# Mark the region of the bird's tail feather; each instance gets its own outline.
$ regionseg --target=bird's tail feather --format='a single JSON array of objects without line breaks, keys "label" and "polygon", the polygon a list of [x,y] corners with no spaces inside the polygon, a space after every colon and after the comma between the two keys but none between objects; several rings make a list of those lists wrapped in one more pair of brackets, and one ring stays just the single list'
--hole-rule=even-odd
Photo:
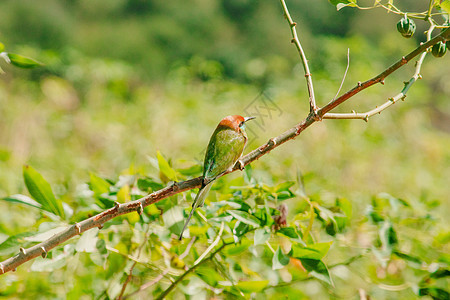
[{"label": "bird's tail feather", "polygon": [[211,182],[200,189],[192,205],[192,208],[188,217],[180,234],[179,240],[180,239],[181,240],[183,236],[183,234],[194,212],[198,207],[202,207],[207,196],[211,188],[212,184],[212,182]]}]

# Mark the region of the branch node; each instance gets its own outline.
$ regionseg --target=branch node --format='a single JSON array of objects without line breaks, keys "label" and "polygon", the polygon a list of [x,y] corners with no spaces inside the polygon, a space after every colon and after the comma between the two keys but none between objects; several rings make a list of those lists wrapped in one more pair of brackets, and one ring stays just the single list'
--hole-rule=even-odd
[{"label": "branch node", "polygon": [[142,214],[144,209],[142,204],[140,201],[137,211],[140,216]]},{"label": "branch node", "polygon": [[81,227],[79,223],[75,223],[74,226],[77,232],[77,234],[81,234]]},{"label": "branch node", "polygon": [[276,145],[277,145],[277,143],[275,139],[276,138],[271,138],[270,140],[269,138],[268,144],[271,148],[272,147]]},{"label": "branch node", "polygon": [[385,80],[383,78],[381,81],[380,79],[380,84],[384,85],[385,84]]},{"label": "branch node", "polygon": [[47,253],[46,249],[42,246],[40,249],[42,250],[41,256],[43,257],[41,258],[46,258],[47,257]]},{"label": "branch node", "polygon": [[312,76],[312,74],[310,73],[306,73],[305,76],[307,78]]},{"label": "branch node", "polygon": [[292,40],[291,38],[291,43],[295,43],[296,42],[294,38]]},{"label": "branch node", "polygon": [[12,272],[16,272],[16,268],[14,268],[13,270],[12,268]]},{"label": "branch node", "polygon": [[350,111],[356,115],[358,113],[354,110]]},{"label": "branch node", "polygon": [[243,164],[242,160],[239,159],[236,163],[236,164],[239,169],[239,170],[243,171],[245,167],[244,162]]},{"label": "branch node", "polygon": [[298,23],[294,22],[292,23],[292,27],[296,26],[297,24]]},{"label": "branch node", "polygon": [[175,193],[179,188],[178,184],[175,180],[172,185],[172,188]]},{"label": "branch node", "polygon": [[113,203],[115,204],[114,209],[117,211],[119,208],[120,207],[120,203],[116,201]]},{"label": "branch node", "polygon": [[358,87],[361,87],[362,85],[361,81],[358,81],[357,84]]},{"label": "branch node", "polygon": [[393,102],[394,104],[396,102],[394,98],[392,97],[390,98],[388,98],[388,100]]},{"label": "branch node", "polygon": [[418,79],[422,79],[423,78],[421,74],[418,74]]},{"label": "branch node", "polygon": [[402,62],[402,64],[406,64],[408,61],[405,57],[404,55],[401,60]]},{"label": "branch node", "polygon": [[102,229],[103,228],[103,224],[100,224],[98,227],[98,229]]},{"label": "branch node", "polygon": [[0,269],[1,273],[0,274],[4,274],[5,273],[4,268],[2,263],[0,263]]},{"label": "branch node", "polygon": [[22,247],[20,248],[19,249],[19,250],[22,255],[26,255],[26,250]]},{"label": "branch node", "polygon": [[368,122],[369,118],[369,114],[368,116],[367,114],[363,120],[366,122]]}]

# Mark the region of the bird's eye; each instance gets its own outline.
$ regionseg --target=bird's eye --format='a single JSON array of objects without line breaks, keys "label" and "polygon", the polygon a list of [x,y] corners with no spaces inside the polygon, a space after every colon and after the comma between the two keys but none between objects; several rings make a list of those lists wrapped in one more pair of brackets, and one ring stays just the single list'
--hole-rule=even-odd
[{"label": "bird's eye", "polygon": [[242,127],[244,124],[244,122],[240,122],[239,127]]}]

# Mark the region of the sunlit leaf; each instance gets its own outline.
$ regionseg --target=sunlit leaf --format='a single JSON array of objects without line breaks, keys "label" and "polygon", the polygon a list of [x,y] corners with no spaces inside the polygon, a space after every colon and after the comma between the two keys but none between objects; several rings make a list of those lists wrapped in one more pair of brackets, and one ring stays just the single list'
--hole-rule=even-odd
[{"label": "sunlit leaf", "polygon": [[42,208],[42,205],[36,201],[25,195],[18,194],[7,197],[1,199],[4,200],[8,202],[23,204],[31,206],[37,208]]},{"label": "sunlit leaf", "polygon": [[82,234],[76,245],[75,250],[78,252],[86,252],[91,253],[96,251],[97,249],[96,247],[98,239],[97,233],[98,235],[99,230],[98,228],[94,228],[89,230]]},{"label": "sunlit leaf", "polygon": [[99,196],[104,193],[108,193],[109,191],[109,187],[111,186],[107,181],[95,174],[91,172],[90,173],[90,180],[89,185],[90,189],[94,192],[95,197]]},{"label": "sunlit leaf", "polygon": [[125,185],[120,188],[120,189],[117,193],[117,201],[121,203],[129,202],[131,200],[130,191],[130,187],[129,185]]},{"label": "sunlit leaf", "polygon": [[38,66],[42,66],[42,63],[39,62],[31,58],[16,54],[11,53],[7,53],[9,60],[10,58],[10,63],[15,66],[22,68],[33,68]]},{"label": "sunlit leaf", "polygon": [[240,243],[231,245],[226,247],[226,249],[222,251],[227,255],[232,255],[230,256],[238,255],[242,253],[246,250],[248,249],[248,248],[252,243],[250,240],[246,239],[242,239],[242,240]]},{"label": "sunlit leaf", "polygon": [[177,181],[176,171],[172,168],[159,151],[157,151],[157,158],[159,169],[159,170],[164,176],[170,180],[175,181]]},{"label": "sunlit leaf", "polygon": [[4,242],[0,244],[0,255],[9,255],[14,253],[18,251],[20,247],[26,247],[27,244],[25,238],[33,235],[36,233],[29,232],[25,232],[27,233],[22,233],[12,236],[8,237]]},{"label": "sunlit leaf", "polygon": [[450,14],[450,0],[443,0],[442,2],[441,0],[440,6],[443,10]]},{"label": "sunlit leaf", "polygon": [[240,281],[240,282],[236,284],[236,288],[245,293],[261,292],[262,290],[268,286],[269,282],[269,280],[264,280],[262,281]]},{"label": "sunlit leaf", "polygon": [[260,226],[259,221],[257,218],[250,214],[246,212],[239,210],[228,210],[227,213],[231,215],[236,219],[246,224],[250,225],[254,227],[258,227]]},{"label": "sunlit leaf", "polygon": [[64,218],[64,212],[61,201],[56,199],[53,193],[49,183],[45,180],[41,174],[40,174],[30,166],[23,166],[23,174],[25,183],[29,192],[34,199],[42,205],[42,209],[46,210]]},{"label": "sunlit leaf", "polygon": [[184,220],[183,213],[181,207],[175,206],[170,209],[163,214],[163,218],[165,226],[168,229],[173,233],[178,235],[179,234],[180,234],[184,224],[185,218]]},{"label": "sunlit leaf", "polygon": [[40,257],[36,258],[30,268],[32,270],[30,271],[41,272],[51,272],[55,270],[59,269],[63,267],[67,264],[67,259],[69,255],[68,253],[61,253],[51,258],[45,258],[45,259]]},{"label": "sunlit leaf", "polygon": [[255,230],[254,239],[254,245],[258,245],[263,244],[270,238],[271,234],[266,228],[260,228]]},{"label": "sunlit leaf", "polygon": [[291,256],[298,259],[312,259],[319,260],[323,258],[328,252],[332,244],[332,242],[324,242],[326,243],[321,243],[311,244],[306,247],[296,244],[293,245],[292,248],[290,255]]}]

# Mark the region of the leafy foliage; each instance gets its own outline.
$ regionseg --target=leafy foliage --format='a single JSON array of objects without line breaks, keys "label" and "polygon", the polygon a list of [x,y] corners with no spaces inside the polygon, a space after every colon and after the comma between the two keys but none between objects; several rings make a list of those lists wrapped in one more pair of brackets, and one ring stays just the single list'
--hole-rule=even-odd
[{"label": "leafy foliage", "polygon": [[[179,242],[177,238],[196,191],[188,191],[148,206],[141,215],[131,213],[107,222],[102,229],[92,229],[50,251],[47,256],[0,277],[0,296],[28,298],[39,297],[76,299],[86,297],[105,299],[118,297],[126,283],[125,296],[147,287],[139,296],[161,298],[170,286],[174,288],[167,298],[193,297],[256,298],[325,298],[330,295],[339,298],[355,297],[361,287],[374,299],[395,297],[399,298],[430,297],[434,299],[447,299],[449,282],[449,233],[441,217],[447,203],[435,197],[445,189],[432,190],[445,180],[446,139],[423,124],[424,113],[413,112],[412,117],[400,110],[399,114],[382,119],[376,126],[360,131],[345,122],[303,138],[301,146],[277,158],[276,166],[268,164],[246,169],[242,176],[230,177],[216,182],[205,206],[194,215],[185,239]],[[175,67],[165,87],[147,88],[123,62],[92,58],[70,49],[59,52],[46,51],[42,54],[51,65],[43,71],[31,72],[28,84],[16,83],[1,92],[28,89],[45,92],[45,102],[37,96],[26,105],[36,105],[47,121],[41,127],[50,132],[49,136],[40,135],[39,144],[59,143],[86,155],[89,170],[103,170],[81,175],[89,181],[73,189],[73,181],[44,177],[30,166],[23,167],[24,185],[28,191],[3,198],[8,208],[0,223],[0,255],[2,260],[59,232],[67,226],[114,206],[114,202],[128,202],[170,185],[171,181],[188,179],[201,174],[201,163],[172,159],[201,140],[199,128],[200,119],[194,125],[179,121],[193,119],[201,100],[204,117],[214,119],[216,109],[222,114],[227,97],[242,99],[254,94],[254,87],[221,80],[236,54],[215,60],[194,57],[187,64]],[[372,44],[358,37],[347,37],[341,40],[326,37],[316,53],[325,66],[315,65],[323,98],[332,97],[330,79],[339,69],[340,51],[347,49],[347,44],[358,45],[352,59],[372,57],[371,62],[359,64],[354,70],[359,80],[383,62],[382,56],[396,55],[404,50],[386,36],[386,49],[374,50]],[[74,160],[72,151],[57,155],[48,154],[57,169],[68,174],[87,169],[80,160]],[[274,59],[275,68],[254,60],[247,64],[248,78],[268,80],[268,75],[287,61]],[[235,11],[252,14],[250,7],[258,7],[256,15],[265,16],[264,7],[251,2],[227,1],[223,9],[228,13]],[[153,141],[163,131],[159,146],[172,145],[171,151],[158,152],[145,165],[136,153],[142,149],[148,154],[155,146],[149,144],[148,131]],[[160,4],[140,1],[119,1],[111,5],[126,5],[126,11],[143,14]],[[40,65],[21,56],[3,54],[20,68]],[[301,167],[313,171],[293,179],[289,172],[295,158],[302,163]],[[404,195],[409,188],[413,191],[404,200],[383,192],[370,198],[372,191],[389,190]],[[391,177],[361,162],[375,160],[375,165],[386,163]],[[17,153],[0,148],[0,164],[12,161]],[[361,1],[329,1],[339,9],[359,6]],[[207,18],[195,16],[186,32],[195,32],[199,22],[214,24]],[[162,127],[141,128],[137,123],[150,117]],[[286,99],[283,94],[274,101],[298,107],[298,99]],[[293,94],[304,93],[297,87],[299,78],[293,78],[289,91]],[[397,145],[404,135],[410,138],[414,146]],[[190,144],[176,143],[178,136],[189,134]],[[421,168],[430,161],[437,166],[433,173]],[[239,28],[254,28],[244,15]],[[159,37],[159,43],[172,45],[166,34]],[[65,131],[80,135],[79,141],[67,138]],[[398,179],[391,185],[381,184],[384,177]],[[436,8],[445,10],[447,1],[434,2]],[[332,145],[318,145],[330,135],[338,142],[328,139]],[[136,155],[141,163],[129,165],[129,158]],[[168,141],[166,130],[169,123],[173,137]],[[126,41],[111,48],[131,47]],[[384,148],[388,149],[386,157],[376,156]],[[102,167],[94,164],[100,158],[107,163]],[[182,31],[172,36],[177,41],[184,35]],[[45,169],[38,161],[33,160],[38,170]],[[174,21],[190,14],[175,14]],[[436,91],[434,99],[446,98]],[[118,10],[111,6],[109,13],[116,14]],[[166,106],[174,111],[170,113],[160,108]],[[428,160],[416,154],[426,152]],[[131,128],[126,132],[119,123]],[[344,136],[349,143],[340,145]],[[29,232],[17,233],[17,227]],[[425,88],[420,94],[431,95]],[[135,51],[130,56],[139,61]],[[168,53],[169,58],[181,53]],[[390,133],[392,139],[382,139]],[[125,154],[116,149],[128,149]]]}]

